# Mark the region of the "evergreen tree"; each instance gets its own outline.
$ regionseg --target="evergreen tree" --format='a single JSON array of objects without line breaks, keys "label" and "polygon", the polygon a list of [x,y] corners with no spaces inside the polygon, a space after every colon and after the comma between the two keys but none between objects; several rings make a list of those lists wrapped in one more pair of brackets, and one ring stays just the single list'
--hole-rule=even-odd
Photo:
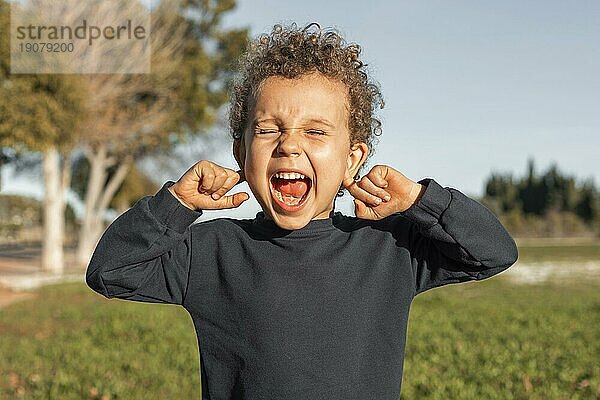
[{"label": "evergreen tree", "polygon": [[541,176],[536,173],[534,161],[531,157],[527,163],[527,171],[525,176],[515,179],[509,174],[505,175],[493,172],[485,183],[485,195],[482,201],[512,225],[520,230],[529,228],[533,231],[542,234],[559,234],[563,232],[582,230],[584,222],[588,229],[600,233],[600,195],[592,180],[588,180],[581,185],[577,184],[575,177],[566,175],[559,170],[558,166],[555,162]]}]

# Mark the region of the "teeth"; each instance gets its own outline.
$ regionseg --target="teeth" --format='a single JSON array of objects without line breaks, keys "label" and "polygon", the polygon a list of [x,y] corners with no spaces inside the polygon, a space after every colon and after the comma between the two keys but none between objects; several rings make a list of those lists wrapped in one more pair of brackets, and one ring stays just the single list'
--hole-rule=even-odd
[{"label": "teeth", "polygon": [[289,172],[279,172],[274,175],[276,178],[283,179],[305,179],[305,176],[302,174],[295,172],[287,173]]}]

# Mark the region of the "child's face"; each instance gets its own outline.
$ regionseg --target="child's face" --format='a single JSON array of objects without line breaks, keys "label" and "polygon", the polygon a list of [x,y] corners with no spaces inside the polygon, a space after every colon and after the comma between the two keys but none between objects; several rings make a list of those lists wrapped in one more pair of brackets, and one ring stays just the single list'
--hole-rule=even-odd
[{"label": "child's face", "polygon": [[[312,73],[295,80],[279,77],[269,77],[262,84],[249,117],[249,126],[245,133],[243,149],[233,146],[237,161],[243,160],[245,176],[250,188],[267,216],[283,229],[297,229],[305,226],[310,220],[328,218],[333,206],[334,199],[344,178],[349,176],[353,177],[367,157],[368,147],[364,142],[351,147],[348,125],[348,113],[347,88],[341,81],[332,81],[318,73]],[[293,175],[274,176],[286,172],[297,172],[304,175],[305,179],[291,179]]]}]

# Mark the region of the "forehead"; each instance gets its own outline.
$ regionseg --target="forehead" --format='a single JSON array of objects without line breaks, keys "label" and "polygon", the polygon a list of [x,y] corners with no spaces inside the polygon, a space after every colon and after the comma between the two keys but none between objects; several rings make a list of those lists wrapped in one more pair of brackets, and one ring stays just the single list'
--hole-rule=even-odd
[{"label": "forehead", "polygon": [[294,79],[277,76],[272,76],[266,79],[260,84],[255,96],[255,100],[250,114],[251,120],[273,118],[284,122],[297,123],[307,120],[317,120],[321,119],[329,121],[339,129],[347,128],[348,116],[348,88],[344,83],[338,80],[328,78],[319,73],[310,73]]}]

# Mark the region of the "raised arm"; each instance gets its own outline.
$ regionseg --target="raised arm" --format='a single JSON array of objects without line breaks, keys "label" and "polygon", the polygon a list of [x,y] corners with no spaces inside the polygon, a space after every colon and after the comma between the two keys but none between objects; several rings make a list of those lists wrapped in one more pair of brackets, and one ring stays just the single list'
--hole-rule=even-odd
[{"label": "raised arm", "polygon": [[408,209],[399,213],[400,218],[406,218],[411,222],[408,233],[409,248],[413,262],[413,269],[415,276],[416,294],[437,286],[470,280],[480,280],[493,276],[514,264],[518,257],[518,251],[515,242],[495,216],[488,208],[453,188],[443,188],[435,180],[428,178],[417,182],[425,186],[425,190],[420,199]]},{"label": "raised arm", "polygon": [[184,206],[167,189],[173,183],[166,183],[156,195],[142,198],[129,210],[116,219],[107,229],[101,238],[94,252],[86,273],[86,281],[89,287],[108,298],[117,298],[140,301],[182,304],[190,268],[191,240],[190,224],[201,215],[201,211],[194,211]]},{"label": "raised arm", "polygon": [[343,184],[355,198],[355,214],[360,218],[377,220],[392,216],[395,220],[394,235],[400,243],[406,243],[411,256],[415,283],[415,294],[437,286],[469,280],[481,280],[496,274],[507,268],[517,260],[518,252],[514,241],[492,212],[483,205],[452,188],[443,188],[434,179],[427,178],[415,183],[389,166],[377,165],[357,183],[348,177]]},{"label": "raised arm", "polygon": [[193,166],[175,183],[167,182],[155,196],[144,197],[133,207],[114,221],[105,232],[97,246],[87,270],[86,281],[91,288],[108,298],[115,297],[131,300],[183,304],[190,268],[191,248],[193,244],[192,231],[188,226],[201,215],[203,210],[227,209],[237,207],[250,197],[244,192],[226,195],[228,191],[243,180],[243,174],[202,159]]}]

